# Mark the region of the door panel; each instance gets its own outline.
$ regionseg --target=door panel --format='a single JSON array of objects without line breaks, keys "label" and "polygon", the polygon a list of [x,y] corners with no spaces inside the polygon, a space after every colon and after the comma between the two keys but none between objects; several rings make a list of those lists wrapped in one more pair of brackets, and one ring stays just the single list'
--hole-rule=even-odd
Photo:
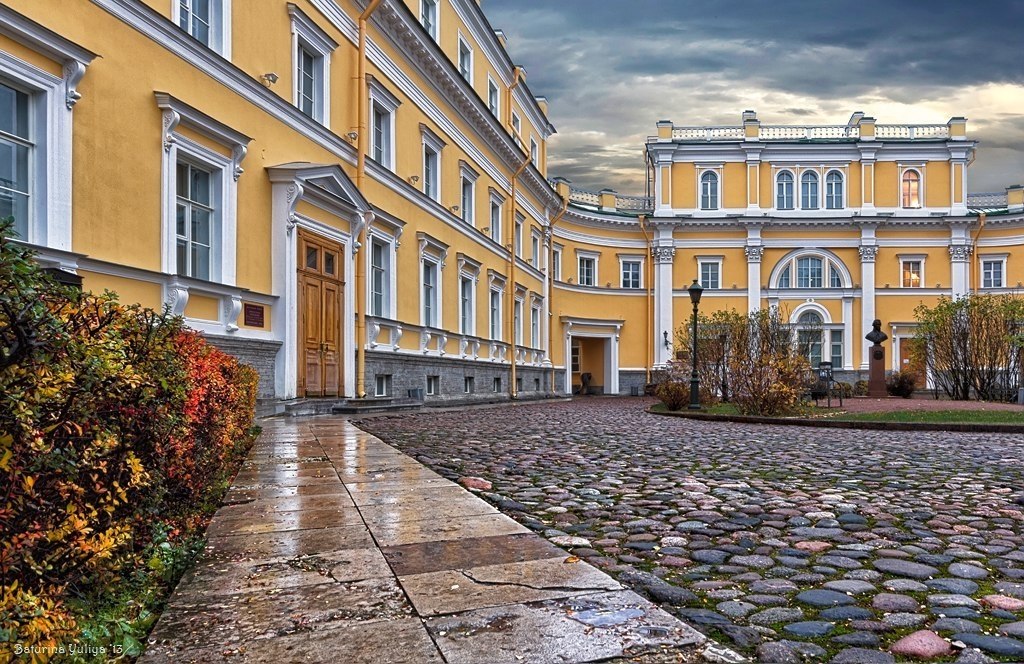
[{"label": "door panel", "polygon": [[344,254],[342,245],[301,231],[298,250],[300,259],[298,268],[300,361],[298,383],[299,393],[308,396],[336,396],[341,394],[342,357],[341,346],[341,329],[343,313],[343,287],[341,258]]}]

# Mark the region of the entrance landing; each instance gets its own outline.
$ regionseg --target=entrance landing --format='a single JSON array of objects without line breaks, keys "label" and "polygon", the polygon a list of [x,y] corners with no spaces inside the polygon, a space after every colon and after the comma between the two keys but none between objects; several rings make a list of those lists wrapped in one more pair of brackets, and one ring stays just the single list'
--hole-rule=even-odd
[{"label": "entrance landing", "polygon": [[182,579],[152,634],[142,662],[272,662],[421,663],[652,661],[690,661],[706,638],[593,567],[544,540],[481,499],[339,417],[269,420],[208,531],[208,545],[197,566]]}]

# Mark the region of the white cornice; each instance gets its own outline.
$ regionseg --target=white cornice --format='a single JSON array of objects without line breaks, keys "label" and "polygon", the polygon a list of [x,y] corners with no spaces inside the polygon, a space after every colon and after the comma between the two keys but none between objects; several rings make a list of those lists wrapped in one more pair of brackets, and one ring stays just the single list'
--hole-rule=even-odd
[{"label": "white cornice", "polygon": [[12,38],[13,40],[60,62],[71,60],[87,65],[98,55],[76,44],[4,5],[0,5],[0,33]]}]

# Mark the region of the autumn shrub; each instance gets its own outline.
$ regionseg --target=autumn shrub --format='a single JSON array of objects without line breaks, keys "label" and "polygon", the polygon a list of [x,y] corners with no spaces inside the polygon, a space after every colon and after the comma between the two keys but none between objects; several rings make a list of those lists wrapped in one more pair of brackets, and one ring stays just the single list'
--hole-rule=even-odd
[{"label": "autumn shrub", "polygon": [[669,362],[655,388],[654,395],[671,411],[679,411],[688,405],[690,400],[690,389],[689,374],[685,374],[681,362],[677,360]]},{"label": "autumn shrub", "polygon": [[205,530],[205,511],[240,462],[250,438],[257,378],[254,371],[205,343],[177,318],[119,302],[113,294],[80,293],[56,283],[40,270],[27,251],[9,240],[9,222],[0,223],[0,650],[14,643],[46,647],[80,637],[84,601],[100,598],[148,565],[154,545],[192,541]]},{"label": "autumn shrub", "polygon": [[869,391],[869,386],[868,381],[864,380],[857,380],[854,385],[853,390],[853,395],[860,397],[867,396]]},{"label": "autumn shrub", "polygon": [[886,387],[888,395],[904,398],[910,398],[914,392],[916,385],[916,380],[915,376],[907,372],[894,371],[886,378]]},{"label": "autumn shrub", "polygon": [[806,387],[806,381],[810,367],[806,358],[801,355],[793,343],[790,329],[783,321],[777,308],[754,311],[732,328],[729,367],[731,400],[742,414],[773,416],[793,413],[799,410]]}]

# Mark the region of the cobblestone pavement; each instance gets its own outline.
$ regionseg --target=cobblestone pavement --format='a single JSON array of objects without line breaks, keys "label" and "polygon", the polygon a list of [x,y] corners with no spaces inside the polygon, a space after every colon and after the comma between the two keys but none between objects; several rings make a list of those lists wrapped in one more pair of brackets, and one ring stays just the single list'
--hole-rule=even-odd
[{"label": "cobblestone pavement", "polygon": [[971,662],[1024,661],[1024,441],[1020,435],[837,430],[692,421],[646,414],[647,399],[595,399],[368,419],[357,423],[450,479],[480,477],[494,485],[480,494],[506,513],[651,598],[705,632],[762,662],[819,661],[862,664],[915,660]]}]

